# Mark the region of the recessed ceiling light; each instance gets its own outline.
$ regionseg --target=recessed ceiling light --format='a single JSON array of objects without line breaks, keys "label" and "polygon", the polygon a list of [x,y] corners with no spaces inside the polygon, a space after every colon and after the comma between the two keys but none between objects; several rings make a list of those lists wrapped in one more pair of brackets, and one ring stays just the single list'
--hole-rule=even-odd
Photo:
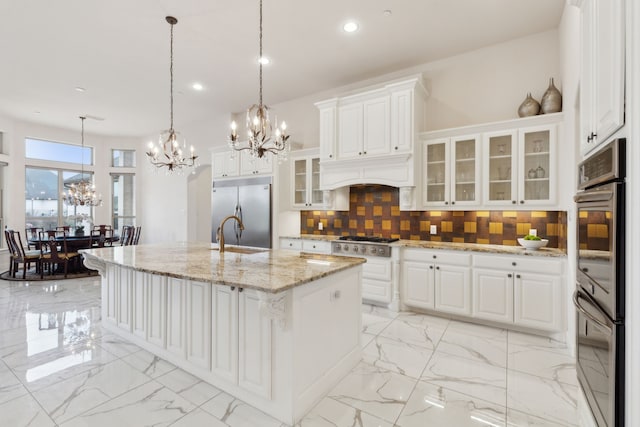
[{"label": "recessed ceiling light", "polygon": [[259,57],[259,63],[261,63],[263,65],[268,65],[270,62],[269,58],[264,56],[263,55],[260,59]]},{"label": "recessed ceiling light", "polygon": [[392,11],[388,9],[384,10],[382,11],[384,12],[382,12],[384,16],[390,16],[392,15]]},{"label": "recessed ceiling light", "polygon": [[192,88],[197,91],[200,91],[204,89],[203,85],[197,82],[192,84]]},{"label": "recessed ceiling light", "polygon": [[353,21],[349,21],[343,25],[343,30],[346,32],[351,33],[357,31],[359,27],[357,23]]},{"label": "recessed ceiling light", "polygon": [[81,87],[75,87],[75,90],[78,92],[85,92],[86,90],[85,88]]}]

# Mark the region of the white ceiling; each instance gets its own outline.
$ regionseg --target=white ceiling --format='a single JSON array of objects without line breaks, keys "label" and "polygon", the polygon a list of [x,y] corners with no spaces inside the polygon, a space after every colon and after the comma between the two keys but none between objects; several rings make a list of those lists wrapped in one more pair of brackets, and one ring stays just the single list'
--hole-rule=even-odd
[{"label": "white ceiling", "polygon": [[[169,127],[169,27],[165,15],[174,15],[179,21],[174,30],[175,126],[179,131],[181,124],[202,121],[220,114],[242,111],[258,99],[258,0],[0,0],[0,113],[19,119],[72,129],[78,128],[78,115],[85,114],[102,117],[104,121],[91,123],[91,134],[146,136]],[[264,52],[273,62],[264,68],[264,102],[270,105],[505,41],[559,27],[564,0],[264,0]],[[341,28],[346,19],[356,19],[360,25],[360,32],[346,35]],[[189,87],[197,81],[206,86],[204,91],[196,92]],[[74,89],[79,86],[87,89],[83,94]],[[390,17],[383,14],[383,10],[392,10]]]}]

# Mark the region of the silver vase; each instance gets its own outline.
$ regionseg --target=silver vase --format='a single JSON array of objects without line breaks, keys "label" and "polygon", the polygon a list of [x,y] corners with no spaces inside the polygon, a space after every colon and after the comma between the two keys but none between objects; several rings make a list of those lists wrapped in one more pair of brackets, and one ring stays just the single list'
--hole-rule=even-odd
[{"label": "silver vase", "polygon": [[550,78],[549,86],[543,96],[541,100],[541,109],[543,114],[547,114],[551,113],[560,112],[562,109],[562,96],[560,92],[554,85],[553,78]]},{"label": "silver vase", "polygon": [[519,117],[536,116],[540,111],[540,105],[531,95],[531,93],[528,93],[527,96],[518,109],[518,113]]}]

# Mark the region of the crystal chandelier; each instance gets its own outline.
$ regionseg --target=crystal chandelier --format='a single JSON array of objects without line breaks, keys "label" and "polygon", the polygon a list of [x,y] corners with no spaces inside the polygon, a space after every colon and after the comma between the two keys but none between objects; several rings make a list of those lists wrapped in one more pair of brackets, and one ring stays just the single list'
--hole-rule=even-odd
[{"label": "crystal chandelier", "polygon": [[262,0],[260,0],[259,29],[259,103],[253,105],[247,110],[246,119],[247,141],[240,141],[237,132],[237,124],[232,120],[229,146],[237,151],[248,150],[250,154],[253,158],[262,158],[267,152],[275,155],[282,153],[281,157],[285,158],[290,148],[286,143],[289,137],[286,133],[286,124],[283,120],[279,127],[276,118],[275,122],[275,133],[269,118],[269,107],[263,104],[263,74],[262,70],[263,60],[262,39],[263,41],[263,27]]},{"label": "crystal chandelier", "polygon": [[167,174],[175,172],[181,173],[184,167],[190,167],[196,168],[198,166],[197,157],[193,146],[190,147],[190,152],[188,158],[182,150],[187,148],[184,139],[181,144],[179,141],[180,134],[174,130],[173,107],[173,26],[178,23],[177,19],[169,15],[165,19],[171,25],[170,38],[170,129],[161,132],[157,145],[149,141],[147,155],[151,165],[157,170],[161,168],[166,167]]},{"label": "crystal chandelier", "polygon": [[81,136],[82,156],[80,182],[70,184],[70,187],[67,192],[62,195],[64,201],[67,205],[74,206],[100,206],[102,203],[102,199],[101,195],[96,195],[95,186],[89,179],[85,181],[84,166],[84,124],[85,116],[80,116],[82,125],[81,130]]}]

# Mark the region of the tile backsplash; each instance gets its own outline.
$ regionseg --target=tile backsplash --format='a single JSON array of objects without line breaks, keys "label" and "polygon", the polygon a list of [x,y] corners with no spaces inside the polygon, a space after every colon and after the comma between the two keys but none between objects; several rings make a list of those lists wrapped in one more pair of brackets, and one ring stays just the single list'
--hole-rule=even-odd
[{"label": "tile backsplash", "polygon": [[[350,187],[350,208],[349,212],[335,211],[301,211],[301,234],[350,235],[371,235],[405,239],[490,244],[517,245],[517,238],[526,235],[530,229],[537,229],[539,236],[549,239],[548,247],[566,250],[567,232],[567,214],[563,211],[417,211],[399,211],[399,192],[397,188],[377,185]],[[437,234],[431,236],[429,228],[434,224],[437,228]],[[318,230],[318,222],[323,222],[323,230]]]}]

